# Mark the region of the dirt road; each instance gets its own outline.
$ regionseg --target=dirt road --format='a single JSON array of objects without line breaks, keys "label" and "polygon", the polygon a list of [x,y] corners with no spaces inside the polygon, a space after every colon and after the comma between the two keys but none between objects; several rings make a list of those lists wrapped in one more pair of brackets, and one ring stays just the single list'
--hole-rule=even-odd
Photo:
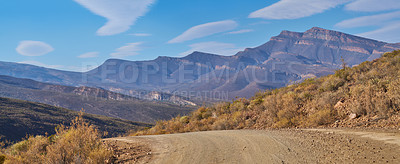
[{"label": "dirt road", "polygon": [[130,162],[126,158],[136,154],[135,162],[144,163],[188,163],[192,164],[199,163],[263,163],[400,163],[400,137],[399,133],[393,133],[363,132],[340,130],[309,129],[307,130],[276,130],[266,131],[246,130],[224,131],[214,131],[152,136],[130,137],[107,139],[114,142],[135,144],[144,147],[148,146],[146,152],[125,154],[125,158],[120,156],[122,162]]}]

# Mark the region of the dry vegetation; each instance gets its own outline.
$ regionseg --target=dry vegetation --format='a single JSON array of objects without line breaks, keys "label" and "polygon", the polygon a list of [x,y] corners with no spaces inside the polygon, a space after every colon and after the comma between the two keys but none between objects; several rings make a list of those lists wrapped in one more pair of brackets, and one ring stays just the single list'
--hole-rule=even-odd
[{"label": "dry vegetation", "polygon": [[68,127],[61,125],[56,129],[56,135],[47,136],[32,136],[7,148],[0,151],[0,164],[5,163],[15,164],[18,163],[24,164],[31,163],[47,163],[51,164],[74,163],[106,163],[111,161],[113,152],[101,141],[101,136],[98,130],[84,121],[81,115],[72,121],[71,126]]},{"label": "dry vegetation", "polygon": [[288,86],[280,89],[270,90],[256,94],[252,99],[238,99],[230,103],[220,103],[210,107],[202,107],[192,113],[188,116],[178,117],[172,119],[168,121],[159,121],[153,128],[143,131],[138,132],[134,135],[164,134],[186,132],[213,130],[244,129],[248,128],[255,129],[275,128],[298,127],[338,126],[345,127],[353,127],[358,126],[396,128],[400,128],[400,51],[396,51],[389,53],[385,53],[380,59],[365,62],[353,68],[344,67],[344,68],[335,72],[335,74],[320,78],[314,79],[308,79],[301,83]]}]

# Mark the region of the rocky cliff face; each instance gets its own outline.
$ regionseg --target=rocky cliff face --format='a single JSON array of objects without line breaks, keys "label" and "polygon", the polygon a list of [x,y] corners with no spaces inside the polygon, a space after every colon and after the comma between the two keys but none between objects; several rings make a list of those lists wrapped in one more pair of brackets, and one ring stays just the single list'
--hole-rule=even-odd
[{"label": "rocky cliff face", "polygon": [[102,98],[112,100],[130,100],[134,99],[133,97],[117,93],[108,91],[103,89],[98,88],[94,88],[83,86],[76,88],[70,93],[73,93],[77,95],[86,96],[90,96]]},{"label": "rocky cliff face", "polygon": [[265,53],[270,54],[270,58],[286,58],[290,55],[300,56],[320,63],[329,68],[338,68],[341,64],[341,56],[348,65],[355,65],[367,60],[372,60],[378,58],[382,53],[392,51],[400,48],[398,44],[392,44],[355,36],[335,31],[315,27],[303,33],[284,31],[279,35],[271,38],[271,40],[262,46],[254,48]]}]

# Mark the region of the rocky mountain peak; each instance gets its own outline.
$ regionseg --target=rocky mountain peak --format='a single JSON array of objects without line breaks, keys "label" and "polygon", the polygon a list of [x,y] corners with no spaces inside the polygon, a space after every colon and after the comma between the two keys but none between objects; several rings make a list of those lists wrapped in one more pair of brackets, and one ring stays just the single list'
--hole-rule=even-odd
[{"label": "rocky mountain peak", "polygon": [[341,38],[351,36],[346,34],[345,34],[341,32],[330,30],[325,29],[317,27],[314,27],[304,32],[303,38],[309,38],[325,40],[332,40],[330,41],[336,40],[336,41],[340,39]]},{"label": "rocky mountain peak", "polygon": [[286,30],[282,31],[277,37],[293,37],[298,38],[302,37],[303,33],[298,32],[294,32]]}]

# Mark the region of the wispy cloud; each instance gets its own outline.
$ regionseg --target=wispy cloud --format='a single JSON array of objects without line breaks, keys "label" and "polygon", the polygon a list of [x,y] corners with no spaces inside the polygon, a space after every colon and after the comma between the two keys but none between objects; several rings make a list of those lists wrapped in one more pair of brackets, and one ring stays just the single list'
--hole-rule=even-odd
[{"label": "wispy cloud", "polygon": [[189,45],[191,49],[185,52],[179,54],[180,56],[184,56],[189,54],[195,51],[199,51],[209,53],[223,55],[229,56],[227,55],[233,55],[240,51],[244,49],[245,48],[237,48],[235,44],[218,42],[211,41],[213,42],[203,42],[190,45]]},{"label": "wispy cloud", "polygon": [[195,26],[189,29],[177,37],[167,42],[170,43],[178,43],[187,41],[204,37],[219,33],[225,32],[228,31],[235,29],[238,25],[238,23],[232,20],[224,20],[226,21],[221,21],[208,23]]},{"label": "wispy cloud", "polygon": [[333,8],[339,5],[349,1],[350,0],[280,0],[280,1],[264,8],[256,11],[250,14],[248,18],[252,18],[275,19],[296,19],[310,16],[316,14],[321,13],[331,8]]},{"label": "wispy cloud", "polygon": [[49,53],[55,50],[54,49],[54,48],[48,44],[40,41],[33,41],[28,40],[24,41],[21,41],[17,47],[16,50],[19,54],[26,56],[41,56]]},{"label": "wispy cloud", "polygon": [[42,67],[49,68],[58,69],[64,67],[61,65],[50,65],[46,64],[36,61],[21,61],[23,62],[19,62],[17,63],[26,64],[33,65]]},{"label": "wispy cloud", "polygon": [[400,40],[400,35],[398,31],[400,31],[400,11],[396,11],[388,13],[380,14],[365,16],[354,18],[342,21],[336,24],[335,26],[341,28],[346,28],[369,27],[379,27],[376,29],[371,31],[358,34],[356,34],[360,36],[378,40],[389,42],[399,42]]},{"label": "wispy cloud", "polygon": [[134,36],[143,37],[152,36],[152,34],[146,33],[135,33],[131,34],[127,34],[130,35]]},{"label": "wispy cloud", "polygon": [[398,42],[400,41],[400,32],[399,34],[400,28],[400,22],[392,22],[392,23],[373,31],[362,33],[357,35],[361,36],[378,40],[380,40],[393,43]]},{"label": "wispy cloud", "polygon": [[226,33],[227,34],[240,34],[252,32],[255,30],[252,29],[241,29],[243,30],[234,31]]},{"label": "wispy cloud", "polygon": [[378,25],[380,26],[384,24],[385,22],[398,18],[400,18],[400,11],[396,11],[396,12],[381,14],[366,16],[359,17],[342,21],[336,24],[335,26],[343,28],[366,27],[364,26],[374,26]]},{"label": "wispy cloud", "polygon": [[347,10],[356,11],[363,11],[368,12],[379,11],[383,11],[396,9],[400,9],[400,5],[399,0],[357,0],[355,1],[350,3],[345,6],[345,7]]},{"label": "wispy cloud", "polygon": [[89,53],[85,53],[78,56],[78,58],[93,58],[98,57],[99,53],[100,52],[87,52]]},{"label": "wispy cloud", "polygon": [[129,30],[131,26],[135,23],[138,18],[145,15],[148,11],[150,6],[156,1],[154,0],[73,0],[88,9],[95,14],[105,17],[109,21],[97,31],[97,34],[101,36],[112,35],[118,34]]},{"label": "wispy cloud", "polygon": [[132,56],[140,54],[137,52],[142,50],[142,46],[143,42],[137,42],[135,43],[128,43],[124,46],[120,47],[121,48],[116,49],[114,53],[111,53],[111,56],[117,58],[121,58],[131,56]]}]

